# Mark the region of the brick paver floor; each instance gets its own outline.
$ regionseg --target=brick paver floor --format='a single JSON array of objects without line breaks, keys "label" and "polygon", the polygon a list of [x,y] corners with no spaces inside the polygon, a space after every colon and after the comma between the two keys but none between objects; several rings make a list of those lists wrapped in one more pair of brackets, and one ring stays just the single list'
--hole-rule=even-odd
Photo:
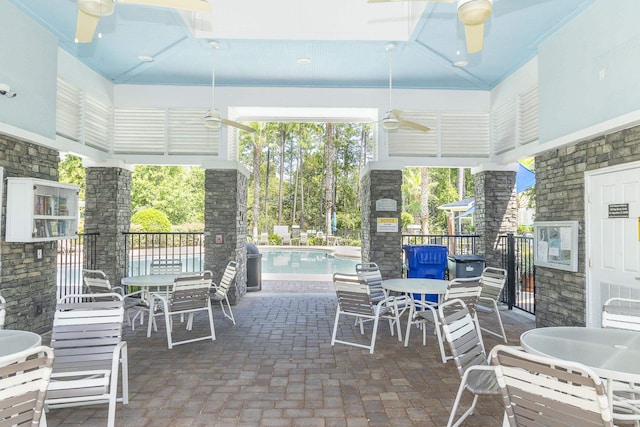
[{"label": "brick paver floor", "polygon": [[[117,404],[116,426],[263,426],[302,427],[445,426],[460,381],[453,362],[442,364],[435,336],[430,335],[426,346],[422,345],[421,333],[414,331],[407,349],[389,334],[388,323],[381,322],[374,355],[363,349],[338,344],[331,348],[330,341],[336,304],[331,282],[304,282],[264,281],[261,291],[248,293],[233,309],[237,325],[223,318],[218,305],[214,310],[217,341],[201,341],[167,349],[164,322],[160,319],[157,332],[146,338],[146,328],[126,329],[126,340],[128,344],[130,401],[128,405]],[[106,426],[107,405],[94,406],[51,410],[48,414],[48,426]],[[481,397],[475,414],[466,421],[465,426],[500,426],[502,418],[501,402],[497,397]],[[518,344],[518,338],[522,332],[535,326],[531,317],[516,311],[504,311],[503,318],[511,344]],[[341,336],[361,337],[351,321],[345,320],[338,329]],[[204,331],[207,323],[205,317],[196,317],[193,333]],[[485,333],[484,338],[487,349],[498,343],[498,339]],[[493,316],[481,315],[481,323],[494,324]],[[181,334],[180,322],[173,328]]]}]

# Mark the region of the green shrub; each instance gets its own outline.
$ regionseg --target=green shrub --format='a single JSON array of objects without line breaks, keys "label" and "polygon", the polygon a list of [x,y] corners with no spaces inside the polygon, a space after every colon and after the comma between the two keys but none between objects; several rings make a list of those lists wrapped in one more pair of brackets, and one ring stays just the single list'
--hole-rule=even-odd
[{"label": "green shrub", "polygon": [[171,224],[166,214],[156,209],[148,208],[149,209],[144,209],[137,212],[131,217],[132,226],[137,225],[141,226],[140,230],[144,232],[171,232]]},{"label": "green shrub", "polygon": [[414,222],[414,216],[407,212],[402,212],[401,215],[401,228],[402,230],[406,230],[408,225],[413,224]]}]

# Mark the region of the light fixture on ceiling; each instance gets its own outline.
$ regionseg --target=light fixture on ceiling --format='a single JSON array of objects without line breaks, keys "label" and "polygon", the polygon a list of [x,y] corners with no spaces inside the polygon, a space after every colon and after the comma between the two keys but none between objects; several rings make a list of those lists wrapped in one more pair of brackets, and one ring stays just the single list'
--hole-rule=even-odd
[{"label": "light fixture on ceiling", "polygon": [[307,65],[311,63],[311,59],[306,57],[302,57],[297,59],[297,63],[303,65]]},{"label": "light fixture on ceiling", "polygon": [[459,67],[463,67],[468,65],[468,61],[466,60],[464,56],[459,49],[456,52],[456,57],[453,63],[454,66]]},{"label": "light fixture on ceiling", "polygon": [[152,56],[144,55],[139,55],[138,58],[140,61],[145,62],[150,62],[154,61],[154,58]]}]

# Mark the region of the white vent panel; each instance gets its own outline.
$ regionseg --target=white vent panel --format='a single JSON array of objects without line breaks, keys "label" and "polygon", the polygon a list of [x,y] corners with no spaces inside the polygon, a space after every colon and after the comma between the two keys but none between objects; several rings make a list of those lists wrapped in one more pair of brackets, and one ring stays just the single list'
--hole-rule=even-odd
[{"label": "white vent panel", "polygon": [[110,152],[111,142],[112,116],[112,108],[96,99],[87,95],[85,101],[85,114],[84,141],[86,145],[106,152]]},{"label": "white vent panel", "polygon": [[492,111],[492,130],[493,150],[495,154],[499,154],[511,149],[515,149],[516,135],[516,105],[515,100],[512,100],[498,107]]},{"label": "white vent panel", "polygon": [[166,150],[165,142],[166,136],[166,113],[164,109],[141,108],[122,108],[114,110],[114,153],[119,154],[164,154]]},{"label": "white vent panel", "polygon": [[438,155],[437,144],[437,113],[433,112],[419,112],[403,111],[401,115],[401,119],[418,123],[432,129],[428,132],[423,132],[409,128],[403,127],[390,131],[382,130],[387,133],[389,151],[389,156],[404,157],[408,156],[417,157],[434,157]]},{"label": "white vent panel", "polygon": [[81,138],[81,119],[82,91],[78,88],[70,84],[62,79],[58,78],[57,83],[56,116],[56,134],[70,139],[79,142]]},{"label": "white vent panel", "polygon": [[539,140],[539,131],[538,122],[539,114],[538,107],[539,105],[538,90],[537,86],[521,94],[519,98],[519,143],[523,145]]},{"label": "white vent panel", "polygon": [[220,134],[220,130],[213,130],[205,126],[204,118],[206,114],[206,110],[190,109],[168,109],[168,154],[193,154],[214,155],[218,154]]},{"label": "white vent panel", "polygon": [[480,112],[476,113],[472,112],[457,112],[453,113],[441,113],[441,152],[443,157],[489,157],[489,136],[490,132],[489,119],[489,114]]}]

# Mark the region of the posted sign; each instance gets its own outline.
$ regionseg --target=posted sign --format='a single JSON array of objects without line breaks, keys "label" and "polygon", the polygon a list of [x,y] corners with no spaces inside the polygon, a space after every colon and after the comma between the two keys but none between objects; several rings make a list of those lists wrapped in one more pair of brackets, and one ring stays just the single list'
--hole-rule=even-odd
[{"label": "posted sign", "polygon": [[377,232],[398,232],[398,218],[377,218]]}]

